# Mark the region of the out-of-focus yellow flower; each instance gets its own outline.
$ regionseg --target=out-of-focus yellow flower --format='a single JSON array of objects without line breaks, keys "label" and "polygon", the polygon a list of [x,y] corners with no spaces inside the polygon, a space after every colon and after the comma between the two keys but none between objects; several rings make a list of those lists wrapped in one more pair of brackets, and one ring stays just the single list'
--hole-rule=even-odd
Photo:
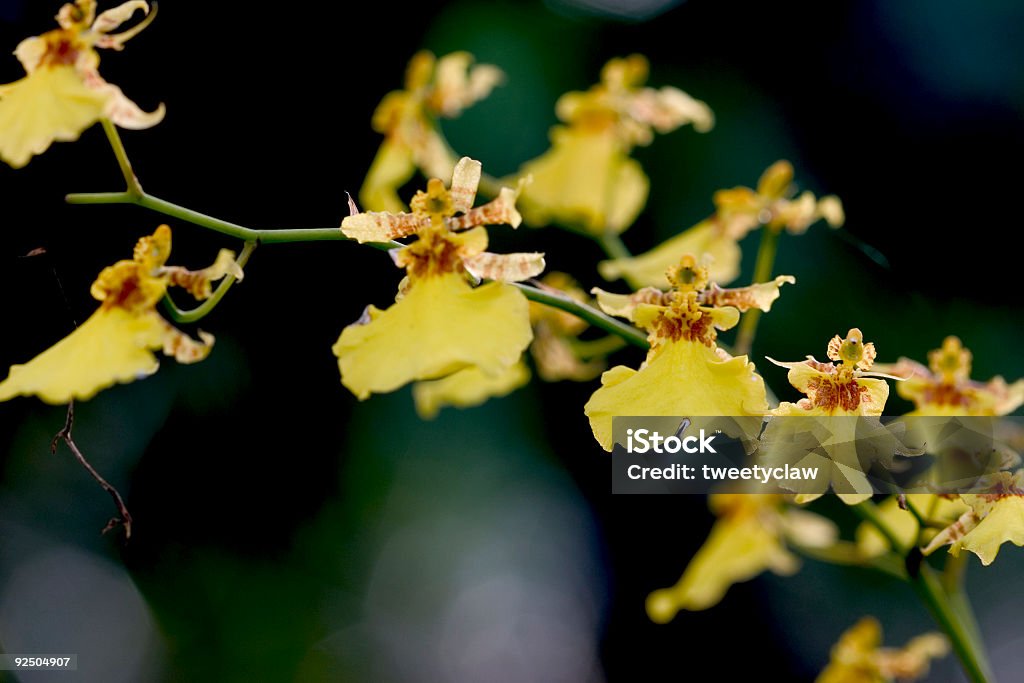
[{"label": "out-of-focus yellow flower", "polygon": [[162,224],[153,235],[139,239],[132,260],[122,260],[102,271],[91,287],[91,295],[101,302],[99,309],[71,334],[24,365],[12,365],[9,377],[0,384],[0,401],[20,395],[36,395],[45,402],[57,404],[89,399],[99,391],[116,383],[126,383],[154,374],[160,365],[153,351],[160,349],[182,363],[194,363],[208,356],[214,340],[212,336],[200,331],[198,342],[172,326],[156,312],[155,307],[169,286],[183,287],[198,300],[211,296],[211,283],[229,274],[241,280],[242,273],[229,250],[221,250],[213,266],[197,271],[165,265],[171,249],[171,230]]},{"label": "out-of-focus yellow flower", "polygon": [[465,109],[488,96],[493,88],[502,82],[504,75],[497,67],[490,65],[473,65],[473,56],[466,52],[454,52],[438,59],[429,51],[421,51],[412,58],[407,69],[404,89],[391,92],[385,96],[373,114],[372,127],[386,136],[369,170],[360,192],[360,198],[365,207],[374,211],[401,212],[406,208],[396,192],[413,176],[418,167],[427,177],[445,178],[451,174],[457,159],[439,132],[437,117],[455,118]]},{"label": "out-of-focus yellow flower", "polygon": [[795,573],[800,565],[799,558],[786,548],[787,540],[808,548],[826,548],[836,541],[839,532],[831,521],[813,513],[787,506],[784,495],[743,493],[739,494],[712,494],[709,498],[709,505],[718,518],[705,542],[690,562],[679,582],[671,587],[655,591],[647,598],[646,606],[649,617],[656,623],[667,623],[681,610],[704,610],[719,602],[732,584],[750,580],[767,569],[784,576]]},{"label": "out-of-focus yellow flower", "polygon": [[595,234],[620,233],[632,224],[646,202],[649,182],[640,165],[628,155],[636,145],[650,145],[655,131],[664,134],[690,122],[701,133],[713,127],[713,115],[707,105],[672,87],[657,89],[643,87],[648,77],[648,62],[641,54],[610,60],[602,69],[601,82],[586,92],[571,92],[561,96],[556,105],[556,114],[566,125],[555,126],[551,132],[552,149],[522,166],[519,177],[533,176],[535,182],[525,189],[521,201],[521,208],[528,224],[539,226],[554,222]]},{"label": "out-of-focus yellow flower", "polygon": [[1024,379],[1008,384],[1000,375],[984,383],[970,380],[972,355],[956,336],[947,336],[940,347],[928,353],[928,367],[907,358],[900,358],[896,363],[876,366],[880,371],[907,378],[897,385],[897,393],[902,397],[915,403],[915,409],[910,415],[947,416],[999,416],[1014,412],[1024,401]]},{"label": "out-of-focus yellow flower", "polygon": [[[888,386],[878,373],[869,372],[876,355],[874,344],[864,343],[861,331],[855,328],[849,331],[845,339],[837,335],[828,343],[827,356],[840,364],[819,362],[810,356],[804,361],[782,363],[769,358],[772,363],[789,369],[788,378],[790,384],[808,397],[796,403],[783,402],[769,414],[778,417],[814,417],[816,421],[801,422],[769,420],[762,441],[762,453],[765,458],[781,457],[791,461],[794,452],[788,450],[786,444],[792,441],[793,430],[818,430],[822,435],[820,444],[829,457],[822,456],[817,447],[793,466],[816,466],[823,475],[802,485],[813,490],[801,490],[795,499],[800,503],[808,502],[822,496],[830,482],[841,499],[848,504],[856,504],[871,497],[873,491],[865,473],[865,466],[858,454],[858,444],[876,438],[890,444],[894,436],[879,424],[875,435],[864,432],[870,426],[850,417],[881,416],[888,394]],[[784,453],[777,453],[774,445],[778,445]],[[892,457],[891,449],[881,457]]]},{"label": "out-of-focus yellow flower", "polygon": [[[509,283],[536,276],[545,268],[542,253],[497,255],[486,251],[488,240],[485,224],[519,225],[521,219],[515,208],[516,191],[504,187],[496,200],[472,209],[481,173],[480,163],[465,157],[456,165],[450,190],[438,179],[429,180],[427,192],[419,191],[412,201],[412,213],[367,212],[345,217],[341,228],[344,234],[361,242],[381,242],[415,234],[419,238],[410,245],[391,251],[396,264],[408,271],[395,304],[383,311],[370,305],[361,320],[345,329],[332,349],[338,358],[343,384],[362,400],[372,393],[390,392],[411,381],[440,379],[471,367],[482,374],[451,379],[450,384],[465,401],[474,393],[465,385],[475,378],[486,377],[491,381],[508,372],[532,339],[527,298]],[[426,414],[436,412],[438,389],[419,390],[425,401],[420,410]],[[494,281],[472,286],[482,278]],[[450,402],[461,404],[454,394]]]},{"label": "out-of-focus yellow flower", "polygon": [[[901,508],[896,497],[890,496],[878,506],[878,514],[903,548],[916,547],[921,532],[917,517],[910,511]],[[906,494],[907,504],[913,506],[914,510],[926,519],[932,521],[952,522],[966,510],[967,506],[955,496],[928,494]],[[856,546],[859,554],[866,558],[876,557],[889,551],[891,546],[887,538],[881,534],[873,524],[865,522],[859,525],[855,533]],[[925,529],[926,538],[935,530]]]},{"label": "out-of-focus yellow flower", "polygon": [[413,396],[417,412],[422,419],[434,419],[442,408],[450,406],[466,408],[481,405],[489,399],[505,396],[528,383],[531,375],[524,362],[518,362],[493,375],[489,375],[476,366],[469,367],[437,380],[416,382],[413,387]]},{"label": "out-of-focus yellow flower", "polygon": [[[98,73],[99,59],[97,48],[121,50],[126,42],[147,26],[156,14],[149,14],[149,5],[142,0],[132,0],[96,16],[96,0],[77,0],[74,4],[63,4],[56,18],[60,28],[22,41],[14,52],[28,75],[20,80],[0,86],[0,157],[15,169],[25,166],[33,155],[41,154],[55,141],[74,141],[87,128],[104,117],[122,128],[142,129],[157,125],[164,116],[163,104],[154,113],[145,113],[122,93],[119,87],[106,82]],[[111,33],[131,17],[137,9],[149,15],[133,28],[119,34]]]},{"label": "out-of-focus yellow flower", "polygon": [[[588,381],[598,376],[606,367],[600,353],[596,356],[584,356],[580,348],[585,342],[579,342],[578,337],[589,325],[586,321],[567,312],[535,302],[530,302],[530,315],[535,337],[530,349],[539,376],[545,381],[552,382],[565,380]],[[559,272],[547,273],[541,282],[542,288],[555,290],[582,303],[590,303],[590,299],[570,275]]]},{"label": "out-of-focus yellow flower", "polygon": [[930,660],[945,656],[949,649],[947,640],[939,633],[929,633],[913,638],[902,648],[882,648],[882,630],[878,621],[872,617],[864,617],[844,633],[832,650],[830,662],[817,678],[815,683],[908,683],[926,676],[930,667]]},{"label": "out-of-focus yellow flower", "polygon": [[756,307],[768,312],[781,284],[796,282],[791,276],[780,276],[772,282],[726,291],[709,283],[706,269],[687,254],[667,275],[672,288],[668,293],[649,287],[630,295],[615,295],[595,289],[599,305],[607,313],[627,318],[647,331],[651,348],[643,365],[638,371],[621,365],[614,367],[602,374],[602,385],[584,407],[596,438],[607,451],[612,449],[612,420],[614,416],[742,416],[761,415],[769,411],[764,384],[746,356],[732,357],[716,345],[717,330],[725,330],[737,325],[741,311]]},{"label": "out-of-focus yellow flower", "polygon": [[818,199],[808,190],[794,197],[793,168],[789,162],[782,160],[769,167],[760,178],[757,188],[737,187],[716,192],[713,199],[716,210],[712,216],[647,252],[633,257],[604,261],[599,264],[599,273],[608,280],[622,278],[635,287],[658,285],[666,269],[678,260],[682,254],[707,255],[712,259],[709,265],[709,278],[714,282],[725,284],[734,280],[739,274],[741,253],[738,243],[752,230],[760,226],[776,231],[786,230],[794,234],[802,234],[814,222],[823,219],[833,228],[841,227],[845,219],[841,201],[832,195]]},{"label": "out-of-focus yellow flower", "polygon": [[948,543],[950,554],[957,556],[963,548],[976,554],[984,565],[989,565],[994,561],[1003,543],[1010,542],[1018,546],[1024,546],[1024,472],[1020,471],[1015,473],[1001,472],[989,476],[983,493],[960,494],[960,499],[970,508],[958,519],[939,533],[924,549],[924,554],[929,554]]}]

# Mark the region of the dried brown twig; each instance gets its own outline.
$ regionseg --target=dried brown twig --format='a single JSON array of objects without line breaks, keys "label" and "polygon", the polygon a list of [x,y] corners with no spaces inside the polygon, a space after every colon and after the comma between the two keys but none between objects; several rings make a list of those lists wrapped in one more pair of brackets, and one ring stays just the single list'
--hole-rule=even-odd
[{"label": "dried brown twig", "polygon": [[112,497],[120,515],[111,518],[101,532],[104,534],[120,525],[124,527],[126,541],[131,535],[132,517],[127,508],[122,497],[116,488],[108,482],[95,470],[82,453],[73,439],[72,432],[74,421],[74,401],[70,401],[68,408],[65,424],[62,428],[53,438],[50,445],[51,453],[56,454],[59,442],[63,441],[68,447],[79,462],[107,493]]}]

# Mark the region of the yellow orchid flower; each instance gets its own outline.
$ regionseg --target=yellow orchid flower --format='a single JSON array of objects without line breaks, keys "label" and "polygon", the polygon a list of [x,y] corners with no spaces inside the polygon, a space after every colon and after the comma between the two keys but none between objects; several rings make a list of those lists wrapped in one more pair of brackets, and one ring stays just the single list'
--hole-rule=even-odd
[{"label": "yellow orchid flower", "polygon": [[[917,517],[911,511],[900,508],[897,497],[891,496],[878,505],[878,514],[903,548],[916,547],[921,531]],[[949,523],[955,520],[968,508],[957,496],[929,494],[906,494],[906,502],[920,515],[930,521],[940,521]],[[858,552],[862,557],[873,558],[888,552],[891,548],[889,541],[873,524],[865,522],[859,525],[855,532],[855,539]],[[934,534],[934,530],[925,528],[924,532],[928,538],[927,534]]]},{"label": "yellow orchid flower", "polygon": [[864,617],[844,633],[832,650],[830,662],[817,678],[816,683],[904,683],[924,678],[929,672],[930,660],[945,656],[949,650],[948,641],[939,633],[929,633],[913,638],[902,648],[882,648],[882,630],[878,621],[872,617]]},{"label": "yellow orchid flower", "polygon": [[768,569],[780,575],[791,575],[799,569],[799,559],[786,546],[787,540],[807,548],[829,547],[838,538],[838,530],[830,520],[813,513],[787,506],[785,495],[740,493],[736,494],[711,494],[708,505],[718,518],[705,542],[692,559],[677,585],[652,592],[646,602],[647,613],[655,623],[667,623],[681,610],[702,610],[712,607],[720,601],[732,584],[749,580]]},{"label": "yellow orchid flower", "polygon": [[621,233],[633,223],[646,201],[649,183],[639,163],[629,156],[634,146],[651,144],[655,131],[664,134],[690,122],[698,132],[707,132],[713,125],[713,115],[707,105],[672,87],[656,89],[643,87],[648,75],[648,62],[641,54],[610,60],[602,69],[601,82],[586,92],[571,92],[562,96],[556,104],[556,114],[566,125],[555,126],[550,133],[552,149],[522,166],[518,178],[532,176],[535,182],[523,191],[521,208],[528,224],[540,226],[555,222],[596,234]]},{"label": "yellow orchid flower", "polygon": [[791,276],[780,276],[772,282],[727,291],[709,283],[706,269],[687,254],[667,275],[672,288],[668,293],[649,287],[630,295],[614,295],[595,288],[599,305],[607,313],[627,318],[647,331],[651,347],[639,371],[623,366],[613,367],[601,376],[602,385],[584,407],[596,439],[607,451],[612,449],[612,419],[616,416],[760,416],[768,411],[764,382],[746,356],[732,357],[716,346],[717,330],[725,330],[737,325],[741,311],[755,307],[768,312],[782,284],[796,282]]},{"label": "yellow orchid flower", "polygon": [[375,211],[401,212],[406,208],[397,193],[398,189],[411,179],[417,168],[429,177],[448,177],[457,160],[438,130],[437,117],[455,118],[465,109],[488,96],[493,88],[502,82],[504,76],[500,69],[491,65],[473,65],[473,56],[466,52],[454,52],[438,59],[429,51],[421,51],[412,58],[407,69],[404,89],[391,92],[381,101],[372,117],[373,129],[386,136],[370,168],[360,191],[361,202],[369,209]]},{"label": "yellow orchid flower", "polygon": [[[572,344],[576,336],[588,326],[586,322],[566,312],[531,301],[529,305],[529,315],[534,337],[530,345],[530,351],[540,377],[546,381],[572,380],[587,381],[599,375],[604,369],[604,362],[599,358],[581,359]],[[413,386],[413,395],[418,414],[424,419],[433,419],[444,406],[471,407],[485,403],[489,398],[505,396],[528,383],[531,373],[525,362],[519,362],[496,375],[488,375],[476,367],[469,367],[437,380],[418,382]],[[586,301],[587,297],[567,273],[547,273],[539,285],[547,289],[555,289],[581,301]]]},{"label": "yellow orchid flower", "polygon": [[[485,224],[519,225],[521,219],[515,208],[516,191],[504,187],[496,200],[473,209],[481,172],[481,163],[464,157],[456,164],[450,190],[438,179],[429,180],[427,192],[419,191],[412,201],[412,213],[365,212],[345,217],[340,230],[360,242],[380,242],[417,234],[418,240],[392,252],[396,265],[408,271],[395,304],[383,311],[370,305],[361,320],[345,329],[332,349],[338,358],[343,384],[362,401],[372,393],[390,392],[411,381],[440,379],[472,367],[491,379],[500,376],[516,364],[532,338],[526,297],[509,283],[537,276],[544,268],[543,253],[525,253],[502,255],[485,252],[488,240]],[[482,279],[493,281],[474,287],[472,283]]]},{"label": "yellow orchid flower", "polygon": [[[782,421],[769,419],[762,440],[762,456],[769,460],[792,461],[797,453],[801,458],[794,466],[815,466],[822,475],[816,479],[807,480],[795,499],[800,504],[822,496],[830,483],[844,503],[855,504],[872,497],[872,487],[867,478],[860,454],[867,451],[869,442],[877,442],[876,455],[879,460],[889,460],[902,446],[894,441],[895,435],[879,423],[875,424],[850,418],[881,415],[888,396],[888,384],[880,378],[889,376],[869,371],[877,354],[873,343],[864,343],[862,332],[854,327],[843,339],[837,335],[828,343],[827,356],[840,364],[819,362],[810,356],[804,361],[784,363],[768,358],[770,362],[788,369],[789,384],[808,396],[796,403],[783,402],[769,414],[776,417],[814,417],[813,421]],[[794,436],[808,432],[816,435],[811,442],[813,449],[804,453],[793,448]]]},{"label": "yellow orchid flower", "polygon": [[210,352],[215,338],[200,330],[200,341],[196,341],[172,326],[156,312],[155,307],[170,285],[182,287],[197,299],[207,299],[211,294],[211,283],[229,274],[241,280],[243,274],[230,251],[222,249],[212,267],[196,271],[165,265],[171,249],[171,229],[163,224],[150,236],[141,238],[135,247],[133,259],[120,261],[104,269],[92,285],[91,295],[102,303],[92,316],[68,336],[24,365],[12,365],[8,379],[0,383],[0,402],[18,396],[36,395],[47,403],[58,404],[89,399],[99,391],[118,383],[128,383],[155,373],[160,364],[153,352],[158,350],[182,363],[193,363],[204,359]]},{"label": "yellow orchid flower", "polygon": [[915,408],[909,415],[948,416],[999,416],[1011,413],[1024,403],[1024,379],[1008,385],[1002,377],[998,376],[984,383],[970,380],[972,355],[955,335],[944,338],[941,348],[928,352],[928,367],[907,358],[900,358],[895,364],[877,365],[878,369],[893,375],[907,377],[897,385],[897,394],[915,404]]},{"label": "yellow orchid flower", "polygon": [[960,493],[960,500],[970,508],[955,521],[936,535],[923,551],[926,555],[945,545],[950,545],[949,553],[957,557],[963,548],[976,554],[984,565],[989,565],[994,561],[1003,543],[1010,542],[1018,546],[1024,546],[1024,470],[1015,473],[1003,472],[990,475],[982,493]]},{"label": "yellow orchid flower", "polygon": [[[120,88],[105,81],[98,72],[100,57],[96,48],[121,50],[126,42],[146,27],[155,15],[149,13],[149,5],[142,0],[132,0],[96,16],[96,0],[78,0],[73,4],[63,4],[56,18],[60,28],[22,41],[14,52],[28,75],[18,81],[0,86],[0,158],[16,169],[25,166],[33,155],[41,154],[55,141],[74,141],[86,129],[104,117],[122,128],[141,129],[152,127],[162,120],[165,111],[162,104],[153,113],[146,113],[124,95]],[[130,30],[117,34],[111,33],[131,17],[138,10],[142,10],[148,17]]]},{"label": "yellow orchid flower", "polygon": [[738,243],[752,230],[760,226],[776,231],[785,230],[794,234],[804,233],[813,222],[823,219],[833,228],[841,227],[845,219],[841,201],[832,195],[818,199],[809,191],[794,197],[792,164],[782,159],[769,167],[761,177],[756,190],[745,187],[717,191],[713,199],[716,210],[713,215],[645,253],[631,257],[603,261],[599,265],[599,273],[607,280],[622,278],[635,287],[658,285],[665,270],[683,254],[707,255],[712,258],[709,267],[709,277],[714,283],[727,284],[739,276],[741,252]]}]

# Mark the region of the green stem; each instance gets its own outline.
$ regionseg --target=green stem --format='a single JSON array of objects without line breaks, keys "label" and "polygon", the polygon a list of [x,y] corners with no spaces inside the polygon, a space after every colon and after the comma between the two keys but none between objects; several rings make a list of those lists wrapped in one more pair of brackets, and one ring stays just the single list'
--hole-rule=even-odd
[{"label": "green stem", "polygon": [[[67,203],[80,205],[133,204],[246,242],[243,254],[246,261],[254,248],[260,244],[327,241],[353,241],[338,228],[257,230],[210,216],[159,198],[144,192],[133,172],[125,150],[115,127],[108,121],[104,121],[103,126],[120,167],[128,188],[125,192],[68,194],[66,198]],[[644,332],[562,294],[543,290],[523,283],[512,283],[520,289],[528,299],[568,312],[636,346],[647,349],[649,345]],[[208,314],[221,300],[233,283],[233,278],[227,277],[210,299],[195,309],[181,312],[168,297],[164,303],[171,316],[179,322],[193,322]],[[392,241],[383,243],[365,243],[377,249],[388,250],[405,247],[401,242]]]},{"label": "green stem", "polygon": [[[254,244],[275,244],[295,242],[339,241],[353,241],[337,228],[315,229],[252,229],[203,214],[145,193],[137,196],[127,192],[112,193],[83,193],[66,195],[67,203],[84,205],[107,204],[133,204]],[[593,308],[562,295],[545,291],[520,283],[515,283],[529,299],[570,313],[641,348],[648,348],[646,334],[633,326],[623,323]],[[406,246],[396,241],[381,243],[365,243],[369,246],[382,250],[389,250]],[[178,311],[183,316],[191,313]],[[176,309],[170,309],[173,317]],[[199,317],[210,311],[206,310]]]},{"label": "green stem", "polygon": [[[339,228],[287,229],[253,229],[204,214],[146,193],[135,195],[129,192],[116,192],[114,193],[78,193],[66,195],[66,201],[71,204],[82,205],[111,204],[130,204],[139,206],[167,216],[179,219],[210,230],[248,242],[255,242],[261,244],[320,241],[354,241],[342,233]],[[397,241],[365,244],[379,250],[388,250],[405,246]]]},{"label": "green stem", "polygon": [[983,638],[968,597],[963,591],[958,591],[949,595],[950,603],[963,624],[967,637],[971,639],[974,650],[982,654],[981,662],[990,677],[994,678],[991,672],[989,663],[984,659],[985,647]]},{"label": "green stem", "polygon": [[126,184],[128,194],[136,196],[141,196],[143,192],[142,188],[133,170],[125,149],[115,126],[109,119],[101,119],[101,124],[111,146]]},{"label": "green stem", "polygon": [[959,556],[947,555],[946,562],[942,575],[942,584],[948,595],[953,608],[960,617],[965,626],[965,629],[978,649],[983,649],[984,641],[970,602],[964,589],[969,554],[962,552]]},{"label": "green stem", "polygon": [[[761,231],[760,242],[752,282],[754,284],[770,281],[777,251],[779,236],[781,231],[764,226]],[[738,331],[735,346],[735,355],[746,355],[750,352],[761,314],[761,309],[753,308],[744,313]]]},{"label": "green stem", "polygon": [[[164,295],[163,304],[170,317],[178,323],[194,323],[209,314],[218,304],[237,279],[233,275],[229,274],[222,279],[217,288],[208,299],[194,309],[184,311],[176,307],[168,292]],[[257,245],[254,241],[246,242],[236,262],[239,267],[244,268]]]},{"label": "green stem", "polygon": [[520,289],[528,299],[543,304],[568,312],[603,330],[621,337],[626,341],[640,348],[649,348],[646,333],[637,328],[622,322],[598,310],[579,302],[564,294],[541,289],[522,283],[510,283]]},{"label": "green stem", "polygon": [[944,589],[950,594],[962,591],[964,586],[967,563],[969,557],[968,553],[961,553],[958,556],[948,555],[943,569],[942,582]]},{"label": "green stem", "polygon": [[869,500],[851,507],[854,513],[873,526],[888,540],[894,551],[904,556],[908,580],[939,626],[949,639],[969,681],[973,683],[987,683],[994,680],[972,617],[969,623],[962,610],[954,606],[954,601],[944,588],[937,572],[929,565],[924,563],[918,548],[905,549],[881,516],[873,502]]},{"label": "green stem", "polygon": [[831,546],[825,547],[815,547],[802,545],[789,539],[786,545],[799,553],[811,559],[837,565],[871,568],[898,579],[906,580],[907,576],[903,565],[902,558],[892,553],[886,553],[875,557],[867,558],[862,554],[854,543],[841,541]]},{"label": "green stem", "polygon": [[908,551],[897,538],[893,532],[882,517],[876,505],[870,499],[858,504],[850,506],[850,509],[863,520],[876,528],[888,542],[893,551],[902,556],[906,556]]},{"label": "green stem", "polygon": [[961,614],[953,607],[948,596],[943,589],[938,575],[932,567],[926,564],[922,564],[916,576],[912,577],[912,585],[939,625],[949,638],[952,646],[969,680],[973,683],[986,683],[994,680],[983,650],[972,636],[970,628],[965,624]]}]

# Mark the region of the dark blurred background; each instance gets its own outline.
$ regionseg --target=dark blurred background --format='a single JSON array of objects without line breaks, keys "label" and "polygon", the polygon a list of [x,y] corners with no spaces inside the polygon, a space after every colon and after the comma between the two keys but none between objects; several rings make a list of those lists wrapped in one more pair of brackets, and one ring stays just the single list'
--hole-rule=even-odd
[{"label": "dark blurred background", "polygon": [[[81,448],[125,495],[136,522],[130,543],[98,532],[113,511],[109,499],[63,449],[53,458],[47,447],[65,412],[25,398],[0,405],[0,644],[7,652],[78,653],[79,673],[25,676],[25,681],[665,681],[686,679],[697,661],[728,679],[813,680],[838,634],[867,612],[880,616],[893,645],[932,626],[907,588],[864,572],[808,562],[794,579],[763,578],[733,588],[718,607],[656,627],[643,614],[646,593],[674,582],[712,524],[703,498],[610,496],[607,455],[595,444],[581,408],[597,383],[530,386],[505,399],[420,422],[407,389],[359,404],[340,384],[331,344],[367,303],[388,304],[401,277],[386,255],[339,242],[262,247],[239,285],[201,326],[219,339],[209,360],[186,368],[168,360],[154,378],[109,390],[79,407],[75,435]],[[974,351],[976,378],[1024,376],[1016,201],[1023,180],[1015,162],[1024,150],[1024,5],[1002,1],[778,3],[552,0],[548,3],[457,2],[401,8],[384,3],[267,6],[165,0],[153,25],[118,54],[104,53],[101,72],[147,110],[166,102],[167,118],[156,128],[122,136],[147,191],[200,211],[257,228],[338,226],[381,140],[368,124],[379,98],[401,84],[406,61],[418,49],[467,50],[507,71],[507,84],[445,128],[455,148],[501,176],[544,150],[558,94],[592,85],[606,59],[638,51],[651,58],[653,85],[676,85],[713,107],[718,126],[705,136],[683,128],[636,152],[651,178],[649,207],[624,240],[638,253],[706,216],[716,188],[752,184],[771,161],[791,159],[801,187],[842,197],[849,221],[839,233],[818,226],[802,237],[783,236],[777,270],[799,278],[761,323],[754,359],[822,355],[828,338],[859,325],[884,359],[918,357],[955,333]],[[89,286],[99,269],[120,258],[165,218],[133,207],[64,206],[67,192],[119,190],[123,184],[101,129],[95,126],[75,144],[57,144],[19,172],[0,165],[0,368],[28,360],[92,313]],[[984,572],[973,559],[969,581],[996,667],[1008,681],[1021,663],[1020,598],[1012,586],[1024,563],[1012,547]],[[562,231],[491,230],[496,247],[547,250],[549,266],[596,286],[598,248]],[[57,3],[0,0],[0,52],[52,27]],[[231,240],[170,220],[176,233],[172,263],[202,268]],[[782,370],[758,362],[767,382],[784,399],[795,399]],[[938,664],[931,680],[961,681],[952,658]],[[0,61],[0,83],[23,75],[12,56]],[[744,283],[753,265],[757,234],[744,242]],[[643,356],[627,349],[612,360],[636,366]],[[907,409],[894,395],[887,413]]]}]

